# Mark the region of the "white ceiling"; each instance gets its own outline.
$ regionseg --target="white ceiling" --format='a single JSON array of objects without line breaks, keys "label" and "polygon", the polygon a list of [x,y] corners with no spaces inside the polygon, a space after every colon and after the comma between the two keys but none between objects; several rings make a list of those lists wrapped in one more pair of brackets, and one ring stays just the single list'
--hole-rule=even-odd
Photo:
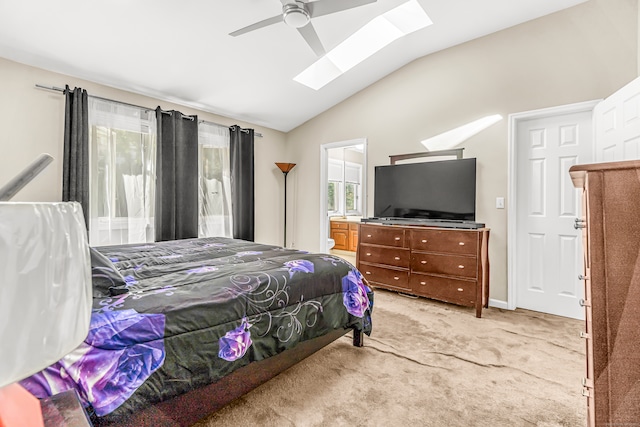
[{"label": "white ceiling", "polygon": [[[415,59],[460,43],[581,3],[587,0],[418,0],[435,24],[395,42],[316,92],[291,79],[315,61],[316,57],[296,30],[280,23],[237,37],[228,36],[231,32],[280,13],[282,5],[279,0],[0,0],[0,56],[15,61],[210,112],[286,132],[296,127]],[[374,17],[407,0],[378,0],[371,4],[333,14],[315,18],[312,22],[325,48],[329,50]],[[54,82],[35,82],[46,85]]]}]

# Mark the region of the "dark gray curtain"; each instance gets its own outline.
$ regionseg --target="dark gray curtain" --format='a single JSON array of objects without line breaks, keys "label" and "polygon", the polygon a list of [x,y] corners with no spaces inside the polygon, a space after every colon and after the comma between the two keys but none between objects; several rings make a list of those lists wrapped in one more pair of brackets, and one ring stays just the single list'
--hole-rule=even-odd
[{"label": "dark gray curtain", "polygon": [[76,201],[81,204],[87,228],[89,227],[88,215],[89,205],[89,135],[88,112],[88,96],[87,91],[77,87],[72,91],[67,84],[64,91],[65,97],[65,113],[63,167],[62,201]]},{"label": "dark gray curtain", "polygon": [[254,129],[243,129],[235,125],[230,128],[230,161],[232,204],[233,228],[233,237],[250,241],[254,241]]},{"label": "dark gray curtain", "polygon": [[160,241],[193,238],[198,237],[198,129],[197,116],[186,116],[177,111],[162,111],[158,106],[156,113],[158,130],[157,136],[156,193],[155,218],[155,240]]}]

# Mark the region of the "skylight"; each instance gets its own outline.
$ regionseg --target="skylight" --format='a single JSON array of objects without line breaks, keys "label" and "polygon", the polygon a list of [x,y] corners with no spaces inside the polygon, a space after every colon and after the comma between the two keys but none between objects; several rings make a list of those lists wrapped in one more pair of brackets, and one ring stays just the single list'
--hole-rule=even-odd
[{"label": "skylight", "polygon": [[450,149],[456,146],[485,129],[503,119],[499,113],[494,115],[486,116],[482,118],[466,124],[430,138],[420,141],[428,151],[433,151]]},{"label": "skylight", "polygon": [[313,64],[296,76],[294,80],[313,89],[318,90],[339,76],[401,37],[431,25],[432,21],[416,0],[409,1],[373,19]]}]

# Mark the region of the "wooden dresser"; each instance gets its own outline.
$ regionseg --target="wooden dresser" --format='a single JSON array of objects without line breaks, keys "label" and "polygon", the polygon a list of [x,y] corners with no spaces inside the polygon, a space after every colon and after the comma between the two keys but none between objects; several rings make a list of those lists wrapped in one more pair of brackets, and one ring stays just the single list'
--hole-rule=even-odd
[{"label": "wooden dresser", "polygon": [[640,426],[640,160],[623,162],[577,165],[570,168],[570,174],[575,186],[583,190],[583,217],[576,220],[576,227],[583,227],[585,299],[581,302],[585,307],[586,328],[582,335],[586,342],[586,375],[583,381],[583,393],[587,398],[588,426]]},{"label": "wooden dresser", "polygon": [[489,229],[461,229],[373,224],[360,224],[359,242],[357,254],[357,267],[373,286],[379,287],[465,306],[476,307],[476,317],[481,317],[482,306],[488,307],[489,285],[489,271],[488,248]]}]

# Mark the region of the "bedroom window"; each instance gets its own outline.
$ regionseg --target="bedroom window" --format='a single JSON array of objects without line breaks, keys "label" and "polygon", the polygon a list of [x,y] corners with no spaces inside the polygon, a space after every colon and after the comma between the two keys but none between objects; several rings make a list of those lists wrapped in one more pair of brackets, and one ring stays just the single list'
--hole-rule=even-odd
[{"label": "bedroom window", "polygon": [[155,176],[156,152],[156,128],[155,111],[144,109],[115,102],[89,97],[90,194],[89,221],[89,237],[91,246],[150,242],[154,240]]},{"label": "bedroom window", "polygon": [[210,123],[204,122],[198,125],[199,155],[199,237],[223,236],[232,238],[231,189],[230,164],[230,137],[228,128]]}]

